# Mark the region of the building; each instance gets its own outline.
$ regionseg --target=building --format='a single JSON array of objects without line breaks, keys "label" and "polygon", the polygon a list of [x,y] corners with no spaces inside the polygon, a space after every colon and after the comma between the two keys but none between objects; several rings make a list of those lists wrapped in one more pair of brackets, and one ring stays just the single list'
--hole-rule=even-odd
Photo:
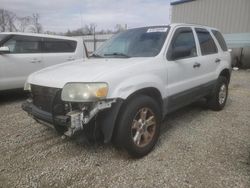
[{"label": "building", "polygon": [[[198,24],[207,25],[218,28],[224,35],[228,44],[229,48],[233,48],[233,57],[234,61],[241,61],[244,67],[250,68],[250,4],[250,0],[176,0],[171,2],[172,7],[171,12],[171,22],[186,23],[193,23]],[[231,43],[233,40],[233,44]]]}]

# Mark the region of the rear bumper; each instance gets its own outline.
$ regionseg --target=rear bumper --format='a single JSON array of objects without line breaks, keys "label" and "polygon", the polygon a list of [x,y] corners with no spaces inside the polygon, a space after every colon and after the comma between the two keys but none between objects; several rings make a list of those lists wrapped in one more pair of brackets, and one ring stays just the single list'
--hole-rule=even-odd
[{"label": "rear bumper", "polygon": [[38,108],[30,101],[27,101],[22,104],[22,109],[25,111],[34,118],[34,119],[43,121],[52,125],[55,124],[66,127],[70,119],[70,117],[68,116],[55,116],[54,118],[52,114],[42,110]]}]

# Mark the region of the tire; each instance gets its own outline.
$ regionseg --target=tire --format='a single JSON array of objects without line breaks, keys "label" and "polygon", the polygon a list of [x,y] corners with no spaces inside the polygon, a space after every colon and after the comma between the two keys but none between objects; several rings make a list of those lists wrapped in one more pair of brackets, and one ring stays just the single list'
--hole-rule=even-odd
[{"label": "tire", "polygon": [[160,131],[161,112],[158,103],[150,97],[142,95],[140,95],[129,100],[122,109],[120,113],[114,137],[114,144],[119,147],[123,148],[133,157],[139,158],[144,156],[148,154],[154,147],[158,139]]},{"label": "tire", "polygon": [[220,75],[217,81],[216,85],[212,94],[208,99],[207,102],[209,108],[215,111],[219,111],[223,109],[226,103],[228,95],[228,81],[225,77],[221,76]]}]

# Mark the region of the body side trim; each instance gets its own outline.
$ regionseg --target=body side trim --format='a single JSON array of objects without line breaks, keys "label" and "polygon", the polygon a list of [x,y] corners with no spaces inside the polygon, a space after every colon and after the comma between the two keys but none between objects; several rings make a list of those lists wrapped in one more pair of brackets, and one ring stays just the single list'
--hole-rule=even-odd
[{"label": "body side trim", "polygon": [[195,87],[181,92],[168,97],[164,99],[162,100],[164,100],[163,105],[164,103],[164,113],[166,113],[162,115],[165,115],[180,108],[189,104],[197,100],[210,94],[213,90],[217,80],[212,80],[214,81],[211,81],[201,85]]}]

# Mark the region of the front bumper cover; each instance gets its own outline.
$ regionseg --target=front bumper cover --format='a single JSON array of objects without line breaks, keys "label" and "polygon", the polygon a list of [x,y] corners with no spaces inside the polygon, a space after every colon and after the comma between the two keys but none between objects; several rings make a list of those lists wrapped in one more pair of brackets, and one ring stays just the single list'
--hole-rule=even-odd
[{"label": "front bumper cover", "polygon": [[[69,113],[66,115],[59,115],[57,116],[50,113],[42,110],[33,104],[32,100],[28,100],[22,104],[22,109],[32,116],[35,120],[44,125],[51,127],[57,128],[58,126],[67,128],[68,131],[64,133],[67,136],[74,134],[75,131],[81,130],[78,128],[83,128],[83,125],[90,123],[91,116],[95,117],[95,121],[99,122],[97,124],[103,134],[105,143],[109,143],[112,138],[113,133],[116,121],[121,107],[124,101],[121,99],[117,99],[108,102],[100,103],[93,109],[91,111],[88,116],[82,116],[81,112],[77,112],[72,115]],[[80,126],[80,122],[83,123]],[[98,113],[98,116],[95,115]],[[73,127],[72,125],[73,122]]]},{"label": "front bumper cover", "polygon": [[22,109],[25,111],[34,118],[34,119],[39,121],[39,120],[43,121],[52,125],[55,124],[62,126],[67,126],[69,121],[70,121],[70,117],[68,116],[61,116],[63,115],[53,117],[53,115],[52,114],[42,110],[35,106],[31,101],[28,100],[22,104]]}]

